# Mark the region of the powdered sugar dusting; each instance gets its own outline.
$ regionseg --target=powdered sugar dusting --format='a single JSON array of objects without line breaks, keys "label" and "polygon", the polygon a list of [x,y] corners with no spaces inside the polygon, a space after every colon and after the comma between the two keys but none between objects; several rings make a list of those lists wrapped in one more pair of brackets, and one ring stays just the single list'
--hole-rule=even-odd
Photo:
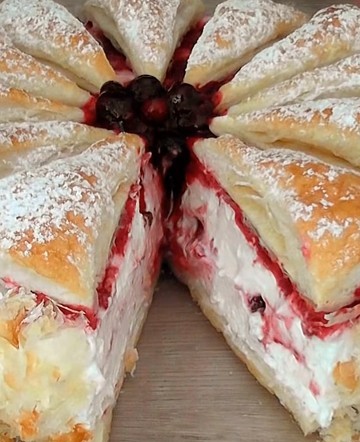
[{"label": "powdered sugar dusting", "polygon": [[356,96],[360,95],[360,54],[355,54],[328,66],[325,66],[301,73],[290,79],[277,84],[267,89],[259,91],[256,95],[249,97],[243,102],[229,110],[229,114],[235,114],[243,112],[248,112],[255,109],[260,109],[265,107],[276,106],[324,98],[328,98]]},{"label": "powdered sugar dusting", "polygon": [[6,86],[19,88],[35,95],[60,101],[67,101],[63,95],[63,88],[67,88],[72,93],[72,100],[77,103],[76,97],[73,96],[78,93],[82,99],[81,104],[86,101],[87,95],[85,91],[79,89],[75,83],[74,83],[61,73],[53,68],[39,61],[35,58],[19,50],[10,43],[0,40],[0,83]]},{"label": "powdered sugar dusting", "polygon": [[0,42],[0,82],[8,86],[19,87],[23,84],[27,84],[33,82],[46,78],[48,86],[50,87],[56,84],[55,80],[60,79],[63,81],[68,81],[66,77],[57,71],[42,63],[41,63],[31,56],[22,52],[13,46],[4,42]]},{"label": "powdered sugar dusting", "polygon": [[[114,209],[113,195],[121,182],[136,180],[138,165],[134,152],[128,149],[123,138],[118,138],[110,142],[103,142],[96,146],[90,148],[82,154],[65,160],[58,160],[35,171],[26,171],[8,177],[0,181],[0,207],[3,213],[0,222],[0,248],[5,251],[15,249],[26,257],[30,255],[34,246],[49,243],[59,237],[73,237],[82,247],[90,252],[98,235],[101,221],[112,214]],[[67,259],[74,263],[79,263],[78,249],[70,250]]]},{"label": "powdered sugar dusting", "polygon": [[241,115],[237,118],[244,123],[254,121],[279,121],[293,120],[306,123],[315,122],[320,125],[334,125],[340,131],[345,130],[360,135],[360,98],[333,98],[329,99],[316,100],[285,106],[276,107],[252,112],[252,113]]},{"label": "powdered sugar dusting", "polygon": [[239,71],[230,84],[238,86],[243,83],[242,93],[244,97],[256,92],[260,84],[268,86],[291,77],[298,73],[331,63],[359,51],[360,47],[360,8],[347,4],[330,6],[316,13],[312,19],[287,37],[260,52],[246,65]]},{"label": "powdered sugar dusting", "polygon": [[[81,141],[85,141],[87,133],[91,140],[90,133],[98,130],[88,126],[83,124],[69,121],[65,122],[59,121],[42,121],[40,122],[0,123],[0,152],[6,150],[12,149],[15,143],[17,148],[24,144],[28,146],[64,143],[64,142],[70,145],[74,145],[78,141],[79,133],[82,134]],[[104,137],[107,132],[100,130],[98,132],[104,132]]]},{"label": "powdered sugar dusting", "polygon": [[[153,0],[149,1],[137,0],[89,0],[86,5],[87,8],[95,7],[103,9],[104,14],[110,17],[115,24],[124,44],[122,48],[126,54],[131,58],[131,54],[140,59],[144,63],[151,63],[166,69],[177,43],[177,38],[180,36],[175,35],[177,15],[182,0]],[[122,42],[118,41],[120,47]]]},{"label": "powdered sugar dusting", "polygon": [[0,25],[14,44],[25,52],[62,65],[66,67],[76,66],[81,62],[86,64],[86,56],[89,60],[92,56],[102,50],[100,46],[85,28],[83,24],[77,19],[63,6],[51,0],[5,0],[0,5]]},{"label": "powdered sugar dusting", "polygon": [[272,2],[271,0],[229,0],[218,5],[213,16],[206,25],[200,38],[194,47],[189,59],[187,67],[187,72],[193,68],[202,65],[211,65],[238,59],[241,64],[242,58],[267,42],[276,38],[281,32],[288,33],[304,21],[304,16],[292,7]]},{"label": "powdered sugar dusting", "polygon": [[34,167],[39,167],[46,162],[54,160],[61,156],[68,156],[79,152],[96,140],[99,140],[111,134],[111,132],[72,122],[47,121],[45,122],[36,122],[6,123],[0,124],[0,174],[7,174],[24,169],[28,169]]},{"label": "powdered sugar dusting", "polygon": [[[346,236],[347,230],[353,240],[360,239],[360,221],[359,216],[360,204],[353,203],[360,198],[360,173],[352,170],[330,165],[299,152],[273,149],[263,151],[249,147],[244,147],[242,157],[248,173],[261,181],[267,198],[277,201],[289,214],[295,224],[299,223],[307,228],[307,235],[315,241],[328,241]],[[244,171],[237,169],[237,174],[242,175]]]}]

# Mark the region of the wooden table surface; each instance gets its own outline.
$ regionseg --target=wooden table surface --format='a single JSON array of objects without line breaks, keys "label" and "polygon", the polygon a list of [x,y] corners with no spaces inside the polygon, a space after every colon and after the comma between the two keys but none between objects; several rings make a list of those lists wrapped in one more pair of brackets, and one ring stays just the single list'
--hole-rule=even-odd
[{"label": "wooden table surface", "polygon": [[[182,442],[186,441],[217,442],[296,442],[315,441],[316,437],[304,437],[288,413],[281,407],[276,398],[263,389],[247,371],[243,364],[231,353],[222,337],[210,325],[197,307],[191,300],[186,289],[169,276],[163,276],[156,293],[154,301],[138,347],[140,357],[134,377],[126,380],[114,415],[111,442]],[[337,2],[320,0],[290,1],[305,11],[312,11]],[[218,1],[205,0],[209,10],[212,11]],[[71,7],[75,7],[76,0],[61,0]]]}]

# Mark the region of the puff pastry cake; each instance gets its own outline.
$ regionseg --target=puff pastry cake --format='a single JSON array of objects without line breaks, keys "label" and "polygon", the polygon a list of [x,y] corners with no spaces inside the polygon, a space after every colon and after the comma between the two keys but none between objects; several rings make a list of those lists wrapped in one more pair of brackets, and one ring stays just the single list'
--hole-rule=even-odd
[{"label": "puff pastry cake", "polygon": [[136,342],[148,310],[161,263],[163,247],[175,273],[185,282],[205,313],[255,375],[292,412],[305,433],[318,432],[328,442],[354,442],[359,436],[359,390],[358,331],[360,314],[358,300],[359,168],[359,7],[337,4],[308,17],[297,9],[268,0],[228,0],[218,6],[213,17],[204,17],[202,0],[87,0],[82,22],[53,0],[4,0],[0,5],[0,234],[0,437],[5,440],[64,442],[107,441],[110,432],[111,414],[126,372],[133,372],[137,359]]}]

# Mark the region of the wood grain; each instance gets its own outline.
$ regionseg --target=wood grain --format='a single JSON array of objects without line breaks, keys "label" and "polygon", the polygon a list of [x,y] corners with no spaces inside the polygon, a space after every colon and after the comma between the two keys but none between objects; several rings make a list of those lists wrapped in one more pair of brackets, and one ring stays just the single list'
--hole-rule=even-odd
[{"label": "wood grain", "polygon": [[[111,442],[182,442],[186,441],[217,442],[258,442],[262,441],[275,442],[295,442],[316,441],[315,437],[304,438],[290,416],[280,405],[277,400],[259,385],[230,351],[222,338],[210,325],[190,299],[186,289],[169,276],[164,276],[160,283],[139,346],[140,360],[134,377],[126,380],[119,402],[114,415]],[[300,8],[310,12],[335,2],[309,0],[296,2]],[[80,3],[73,0],[62,0],[70,8],[77,7]],[[210,13],[218,2],[209,0],[207,4]]]}]

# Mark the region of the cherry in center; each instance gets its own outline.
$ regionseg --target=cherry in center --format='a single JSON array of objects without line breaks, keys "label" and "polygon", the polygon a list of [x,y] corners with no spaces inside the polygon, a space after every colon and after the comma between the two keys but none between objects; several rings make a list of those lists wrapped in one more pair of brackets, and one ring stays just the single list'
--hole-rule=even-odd
[{"label": "cherry in center", "polygon": [[203,137],[212,136],[207,125],[213,114],[213,104],[209,96],[195,89],[192,85],[184,83],[175,84],[168,90],[156,78],[149,75],[143,75],[134,79],[125,86],[113,81],[108,82],[103,85],[96,103],[96,117],[98,125],[118,131],[123,131],[138,134],[145,139],[148,150],[152,152],[152,160],[154,164],[162,173],[167,190],[172,196],[176,196],[177,190],[182,188],[182,182],[189,157],[186,140],[187,137],[201,136]]}]

